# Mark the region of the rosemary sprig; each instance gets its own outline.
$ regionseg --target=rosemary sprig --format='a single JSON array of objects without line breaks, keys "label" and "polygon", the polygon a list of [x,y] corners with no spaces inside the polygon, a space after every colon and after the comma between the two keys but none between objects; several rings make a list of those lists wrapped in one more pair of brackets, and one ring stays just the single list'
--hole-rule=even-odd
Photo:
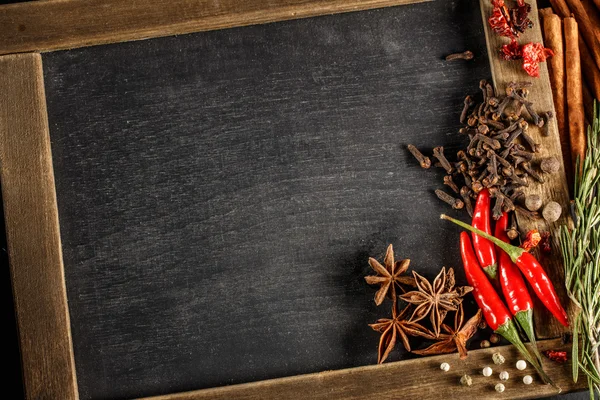
[{"label": "rosemary sprig", "polygon": [[561,226],[560,241],[565,268],[566,277],[565,281],[568,294],[579,310],[578,314],[573,324],[573,346],[572,350],[573,370],[573,380],[577,382],[580,371],[586,376],[590,390],[590,399],[595,400],[595,392],[600,395],[600,110],[595,102],[593,125],[588,127],[587,150],[583,163],[577,162],[575,177],[574,201],[571,202],[571,210],[575,226],[574,230],[569,230],[567,226]]}]

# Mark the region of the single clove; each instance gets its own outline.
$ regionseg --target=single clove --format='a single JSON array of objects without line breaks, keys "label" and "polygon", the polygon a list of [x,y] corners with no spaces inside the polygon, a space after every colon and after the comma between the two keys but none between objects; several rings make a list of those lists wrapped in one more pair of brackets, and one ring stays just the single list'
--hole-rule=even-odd
[{"label": "single clove", "polygon": [[492,210],[492,215],[495,220],[498,220],[502,215],[503,210],[502,209],[504,198],[500,196],[497,196],[496,199],[494,206]]},{"label": "single clove", "polygon": [[450,163],[446,158],[444,155],[444,150],[443,146],[438,146],[433,149],[433,157],[437,158],[439,161],[442,167],[445,169],[448,174],[452,174],[454,171],[454,169]]},{"label": "single clove", "polygon": [[437,189],[435,193],[438,198],[451,206],[455,209],[462,209],[464,206],[464,202],[461,200],[453,197],[445,192],[441,190]]},{"label": "single clove", "polygon": [[553,119],[554,115],[555,114],[551,111],[547,111],[549,112],[544,112],[539,115],[543,119],[544,123],[542,127],[542,135],[545,137],[549,136],[549,124],[551,119]]},{"label": "single clove", "polygon": [[515,211],[521,215],[522,215],[530,219],[535,219],[539,218],[539,216],[538,212],[536,212],[530,211],[518,205],[515,206]]},{"label": "single clove", "polygon": [[417,160],[422,168],[427,169],[431,167],[431,160],[427,157],[422,154],[414,145],[410,144],[406,147]]},{"label": "single clove", "polygon": [[471,198],[471,191],[468,186],[463,186],[460,190],[460,194],[462,198],[469,216],[472,217],[473,215],[473,208]]},{"label": "single clove", "polygon": [[455,53],[447,55],[445,58],[446,61],[463,60],[470,60],[474,58],[474,54],[470,51],[469,50],[459,53]]},{"label": "single clove", "polygon": [[521,134],[521,137],[527,142],[531,149],[534,153],[538,153],[541,149],[541,145],[535,142],[532,137],[528,135],[524,130]]},{"label": "single clove", "polygon": [[514,213],[513,213],[510,219],[510,223],[507,231],[506,232],[507,236],[512,240],[516,239],[519,235],[519,233],[517,229],[516,218]]},{"label": "single clove", "polygon": [[536,180],[541,183],[545,183],[543,178],[537,171],[533,170],[528,162],[525,162],[520,165],[520,167]]},{"label": "single clove", "polygon": [[457,186],[453,180],[452,175],[448,175],[444,176],[444,184],[450,187],[455,193],[459,193],[459,190]]},{"label": "single clove", "polygon": [[474,105],[474,101],[472,97],[472,96],[469,95],[465,97],[463,109],[460,116],[460,124],[464,124],[466,120],[468,111],[470,107]]},{"label": "single clove", "polygon": [[478,133],[475,137],[476,141],[478,139],[480,143],[484,143],[491,147],[492,149],[497,150],[501,148],[501,145],[499,141],[486,136],[480,133]]},{"label": "single clove", "polygon": [[534,156],[534,153],[528,152],[515,147],[515,148],[512,149],[510,153],[514,158],[514,156],[522,158],[528,161],[532,160]]}]

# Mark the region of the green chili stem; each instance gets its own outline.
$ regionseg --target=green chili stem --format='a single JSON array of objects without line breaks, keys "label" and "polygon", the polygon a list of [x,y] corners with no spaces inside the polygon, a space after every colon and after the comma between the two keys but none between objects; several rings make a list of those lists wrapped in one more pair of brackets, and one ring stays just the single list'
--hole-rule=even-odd
[{"label": "green chili stem", "polygon": [[561,392],[561,388],[556,385],[553,382],[545,372],[540,364],[532,357],[527,349],[520,339],[515,325],[511,319],[502,324],[494,331],[499,334],[512,343],[528,362],[533,365],[536,370],[544,382],[550,384]]},{"label": "green chili stem", "polygon": [[522,328],[530,342],[534,353],[536,357],[540,364],[542,363],[542,358],[537,346],[533,324],[533,310],[531,309],[516,312],[514,317],[518,324]]},{"label": "green chili stem", "polygon": [[510,256],[512,261],[516,262],[519,257],[523,254],[524,250],[518,247],[510,245],[495,237],[468,224],[448,216],[444,214],[440,214],[440,218],[454,223],[470,231],[475,233],[480,236],[493,242],[493,243],[504,251]]}]

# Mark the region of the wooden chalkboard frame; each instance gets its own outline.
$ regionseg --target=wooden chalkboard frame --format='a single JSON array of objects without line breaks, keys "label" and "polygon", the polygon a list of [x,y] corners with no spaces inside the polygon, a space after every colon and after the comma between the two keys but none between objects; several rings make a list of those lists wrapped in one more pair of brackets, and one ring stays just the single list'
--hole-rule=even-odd
[{"label": "wooden chalkboard frame", "polygon": [[[0,6],[0,159],[0,166],[11,273],[21,346],[24,382],[27,398],[78,399],[78,394],[64,275],[60,234],[43,78],[41,52],[187,33],[419,2],[424,0],[295,0],[249,1],[223,0],[219,2],[184,0],[101,0],[90,3],[77,0],[57,0]],[[210,399],[315,398],[361,399],[374,397],[381,398],[437,398],[441,390],[452,396],[496,398],[529,398],[556,394],[551,386],[533,385],[524,390],[516,385],[508,387],[505,393],[497,394],[492,390],[477,393],[456,383],[459,372],[472,374],[497,350],[509,355],[515,349],[507,347],[474,351],[465,362],[456,360],[454,375],[438,375],[432,371],[449,356],[443,356],[305,375],[155,397],[164,400]],[[501,40],[490,33],[486,23],[486,36],[495,86],[501,90],[510,80],[524,79],[517,64],[500,62],[494,53]],[[542,109],[553,109],[547,69],[542,64],[541,76],[529,95]],[[556,179],[542,186],[533,186],[530,190],[545,193],[566,202],[568,198],[564,168],[560,169]],[[569,391],[581,388],[570,380],[570,365],[548,364],[548,372],[563,389]],[[545,328],[537,331],[541,337],[557,337],[562,330],[543,315],[537,325]],[[560,154],[556,123],[549,126],[553,139],[545,141],[545,152]],[[534,1],[532,15],[535,27],[524,39],[541,42],[537,9]],[[558,260],[551,265],[550,274],[559,288],[564,275]],[[569,348],[555,339],[540,341],[542,348]],[[489,15],[490,1],[480,0],[483,16]],[[554,231],[565,219],[547,228]],[[527,228],[527,221],[521,221],[522,228]]]}]

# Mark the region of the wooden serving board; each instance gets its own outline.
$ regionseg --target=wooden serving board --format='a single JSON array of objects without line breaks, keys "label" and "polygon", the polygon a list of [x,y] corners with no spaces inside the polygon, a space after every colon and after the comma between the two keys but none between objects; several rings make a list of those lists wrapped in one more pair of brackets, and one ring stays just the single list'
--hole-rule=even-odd
[{"label": "wooden serving board", "polygon": [[[565,277],[558,236],[560,226],[570,224],[569,197],[566,177],[556,119],[554,117],[549,126],[549,137],[543,137],[539,128],[530,125],[531,136],[543,146],[535,162],[554,155],[560,162],[560,168],[557,174],[543,176],[546,181],[542,184],[530,179],[530,185],[524,191],[528,194],[538,194],[546,202],[552,200],[562,205],[563,209],[560,219],[554,223],[547,223],[543,218],[532,220],[522,217],[517,220],[522,234],[534,229],[551,232],[552,244],[552,253],[545,255],[536,253],[544,266],[572,321],[576,311],[567,295],[564,283]],[[533,81],[534,85],[530,89],[529,98],[538,112],[554,110],[553,100],[548,72],[546,63],[540,63],[540,78],[530,78],[522,69],[520,61],[503,61],[498,54],[501,45],[509,43],[509,39],[493,34],[487,21],[492,11],[491,0],[480,0],[480,4],[484,25],[492,75],[496,90],[500,93],[504,93],[508,82]],[[536,331],[539,337],[544,338],[557,337],[568,330],[559,323],[536,298],[535,317]],[[526,31],[518,40],[522,44],[533,42],[542,43],[541,25],[536,1],[530,1],[532,7],[530,18],[533,22],[533,28]]]}]

